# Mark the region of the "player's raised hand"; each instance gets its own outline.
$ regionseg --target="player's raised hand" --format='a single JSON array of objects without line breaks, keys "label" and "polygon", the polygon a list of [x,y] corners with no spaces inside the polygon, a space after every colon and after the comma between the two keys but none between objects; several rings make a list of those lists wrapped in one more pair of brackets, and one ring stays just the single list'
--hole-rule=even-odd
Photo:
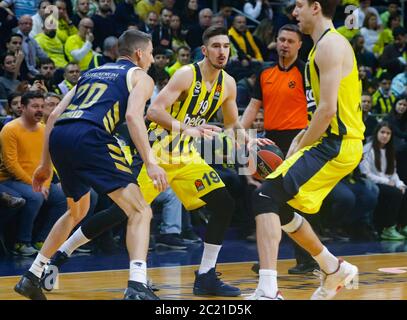
[{"label": "player's raised hand", "polygon": [[52,168],[45,166],[41,165],[34,171],[32,184],[34,192],[42,192],[42,188],[45,181],[49,179],[51,176],[52,172]]},{"label": "player's raised hand", "polygon": [[168,183],[167,176],[165,170],[158,165],[156,164],[150,164],[146,166],[148,176],[152,179],[154,186],[157,190],[161,192],[167,189],[169,185]]}]

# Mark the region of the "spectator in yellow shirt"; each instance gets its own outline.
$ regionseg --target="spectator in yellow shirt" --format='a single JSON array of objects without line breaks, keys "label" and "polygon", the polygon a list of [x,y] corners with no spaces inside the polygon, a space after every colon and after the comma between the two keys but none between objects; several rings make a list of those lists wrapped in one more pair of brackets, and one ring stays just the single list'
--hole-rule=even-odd
[{"label": "spectator in yellow shirt", "polygon": [[53,60],[57,68],[64,68],[68,62],[65,57],[64,50],[64,46],[60,39],[56,36],[57,32],[55,29],[48,29],[45,25],[43,28],[43,32],[36,35],[35,39],[44,52]]},{"label": "spectator in yellow shirt", "polygon": [[148,13],[152,11],[157,13],[157,15],[159,15],[163,6],[162,2],[161,1],[153,0],[140,0],[142,1],[138,1],[135,5],[135,10],[138,15],[143,22],[146,18]]},{"label": "spectator in yellow shirt", "polygon": [[188,64],[191,63],[191,52],[189,47],[185,46],[182,46],[178,48],[177,53],[177,61],[167,69],[167,71],[170,76],[170,77],[179,69],[183,66]]},{"label": "spectator in yellow shirt", "polygon": [[58,9],[58,14],[59,18],[58,21],[57,36],[61,41],[64,44],[67,40],[69,36],[75,35],[78,31],[73,22],[69,17],[67,11],[67,6],[65,0],[57,0],[55,3]]},{"label": "spectator in yellow shirt", "polygon": [[92,45],[94,38],[93,33],[92,33],[94,25],[93,21],[89,18],[85,18],[80,21],[79,26],[79,30],[77,34],[69,37],[65,44],[65,52],[70,62],[78,63],[82,72],[88,69],[89,64],[93,57]]},{"label": "spectator in yellow shirt", "polygon": [[40,192],[34,192],[32,188],[32,177],[35,169],[40,164],[44,139],[44,125],[40,123],[43,117],[44,99],[42,93],[30,91],[24,94],[21,99],[22,113],[20,117],[6,124],[0,133],[1,154],[0,175],[0,183],[7,187],[16,191],[26,200],[26,204],[21,208],[14,250],[17,254],[28,256],[35,254],[37,251],[33,246],[33,239],[32,239],[34,223],[36,218],[45,200],[47,204],[47,212],[48,216],[45,225],[37,232],[36,239],[36,245],[40,247],[40,242],[44,241],[46,236],[54,222],[66,211],[66,199],[60,187],[56,185],[52,185],[50,178],[45,184]]}]

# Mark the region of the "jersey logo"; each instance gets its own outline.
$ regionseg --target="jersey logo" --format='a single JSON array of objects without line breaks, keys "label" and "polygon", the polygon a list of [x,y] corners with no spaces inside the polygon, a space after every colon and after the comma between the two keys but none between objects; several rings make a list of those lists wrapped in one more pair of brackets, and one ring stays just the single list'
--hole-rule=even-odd
[{"label": "jersey logo", "polygon": [[288,83],[288,87],[291,89],[294,89],[296,86],[296,82],[295,81],[291,81]]},{"label": "jersey logo", "polygon": [[222,85],[220,84],[219,83],[216,87],[214,95],[214,99],[217,100],[219,99],[222,89]]},{"label": "jersey logo", "polygon": [[184,123],[187,125],[194,127],[194,126],[198,126],[202,125],[206,123],[206,119],[200,116],[201,115],[193,116],[189,114],[186,114],[184,119]]},{"label": "jersey logo", "polygon": [[193,95],[196,96],[194,95],[199,95],[200,93],[201,87],[201,83],[200,81],[196,81],[194,90]]},{"label": "jersey logo", "polygon": [[197,179],[196,181],[195,179],[195,186],[198,192],[204,189],[205,187],[202,180],[201,179]]}]

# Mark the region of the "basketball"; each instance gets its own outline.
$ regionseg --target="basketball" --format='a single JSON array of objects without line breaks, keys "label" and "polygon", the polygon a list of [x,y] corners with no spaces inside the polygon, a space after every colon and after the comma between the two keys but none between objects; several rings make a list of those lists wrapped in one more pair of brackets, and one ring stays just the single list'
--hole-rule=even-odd
[{"label": "basketball", "polygon": [[257,161],[256,170],[253,177],[259,180],[263,180],[270,174],[284,161],[284,157],[283,153],[277,145],[267,145],[263,146],[257,146]]}]

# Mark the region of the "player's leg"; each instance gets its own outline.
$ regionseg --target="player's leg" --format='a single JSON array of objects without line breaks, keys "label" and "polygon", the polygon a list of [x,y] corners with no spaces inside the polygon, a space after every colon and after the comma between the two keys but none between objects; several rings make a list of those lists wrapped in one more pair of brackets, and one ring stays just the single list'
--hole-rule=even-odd
[{"label": "player's leg", "polygon": [[225,284],[217,277],[216,270],[216,264],[219,252],[220,252],[226,231],[230,223],[234,210],[234,200],[229,194],[224,184],[215,170],[208,165],[199,156],[196,161],[186,165],[175,174],[176,178],[171,181],[171,186],[187,210],[194,210],[206,205],[211,214],[209,219],[204,242],[204,251],[199,269],[196,273],[196,277],[193,290],[194,294],[199,295],[234,296],[240,295],[240,291],[238,288]]},{"label": "player's leg", "polygon": [[58,250],[52,257],[42,277],[41,282],[42,288],[48,291],[52,291],[55,283],[55,280],[61,266],[66,263],[71,255],[76,249],[94,239],[106,231],[123,222],[127,219],[127,216],[121,208],[114,203],[110,207],[93,215],[82,224],[58,249]]},{"label": "player's leg", "polygon": [[266,180],[259,189],[255,190],[253,197],[253,211],[256,217],[256,236],[260,267],[259,272],[259,280],[258,285],[254,294],[247,298],[251,300],[281,300],[282,297],[278,289],[277,278],[277,262],[279,245],[281,240],[281,225],[284,225],[294,217],[293,213],[288,210],[280,210],[289,197],[284,190],[281,178],[270,180]]},{"label": "player's leg", "polygon": [[126,244],[130,259],[130,272],[128,284],[125,294],[125,299],[134,300],[157,300],[158,298],[147,285],[147,270],[146,261],[147,257],[150,231],[150,224],[152,217],[152,212],[150,207],[144,199],[139,188],[136,184],[131,183],[125,187],[109,193],[109,197],[124,211],[128,218],[127,223]]},{"label": "player's leg", "polygon": [[[323,139],[322,142],[308,148],[307,152],[300,153],[297,160],[286,170],[282,185],[291,199],[287,203],[291,206],[309,213],[315,213],[319,210],[323,200],[338,182],[355,168],[360,159],[357,155],[361,153],[361,145],[358,141],[334,140]],[[283,215],[280,213],[282,228],[291,238],[312,255],[319,265],[321,269],[322,284],[313,295],[311,299],[330,299],[334,297],[338,290],[349,283],[357,274],[358,268],[337,258],[328,251],[319,240],[309,223],[295,212],[292,219],[283,223]]]},{"label": "player's leg", "polygon": [[84,195],[76,202],[71,198],[68,198],[68,210],[64,215],[60,217],[51,230],[45,241],[43,246],[34,261],[29,270],[22,277],[19,282],[15,287],[16,292],[30,299],[37,300],[46,300],[45,296],[42,292],[40,284],[40,279],[45,267],[49,261],[50,258],[61,245],[68,237],[73,228],[81,221],[88,211],[89,205],[89,192]]}]

